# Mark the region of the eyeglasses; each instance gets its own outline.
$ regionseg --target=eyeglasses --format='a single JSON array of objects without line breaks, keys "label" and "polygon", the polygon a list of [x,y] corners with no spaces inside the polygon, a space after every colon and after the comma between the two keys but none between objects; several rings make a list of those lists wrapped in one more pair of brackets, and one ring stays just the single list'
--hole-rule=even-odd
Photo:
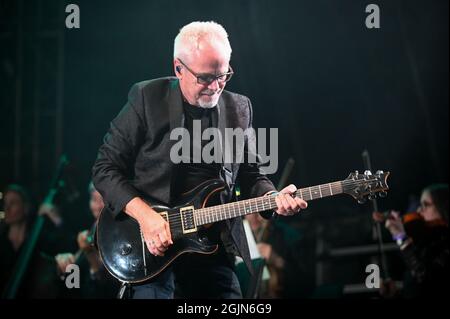
[{"label": "eyeglasses", "polygon": [[179,59],[177,60],[193,75],[197,78],[197,83],[203,85],[209,85],[215,81],[217,81],[220,83],[224,83],[229,81],[234,73],[230,65],[229,67],[229,71],[225,73],[218,75],[211,74],[205,73],[198,74],[194,72],[184,63]]}]

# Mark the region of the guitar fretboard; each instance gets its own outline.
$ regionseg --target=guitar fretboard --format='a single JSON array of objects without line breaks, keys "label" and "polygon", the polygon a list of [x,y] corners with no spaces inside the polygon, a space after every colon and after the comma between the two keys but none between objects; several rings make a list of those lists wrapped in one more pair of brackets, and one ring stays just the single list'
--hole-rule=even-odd
[{"label": "guitar fretboard", "polygon": [[[277,205],[275,200],[276,194],[272,194],[268,196],[265,196],[219,205],[198,209],[195,210],[195,221],[197,226],[203,225],[220,221],[246,215],[275,209]],[[299,189],[293,194],[297,197],[301,198],[306,201],[337,195],[343,193],[343,181],[338,181],[330,183]]]}]

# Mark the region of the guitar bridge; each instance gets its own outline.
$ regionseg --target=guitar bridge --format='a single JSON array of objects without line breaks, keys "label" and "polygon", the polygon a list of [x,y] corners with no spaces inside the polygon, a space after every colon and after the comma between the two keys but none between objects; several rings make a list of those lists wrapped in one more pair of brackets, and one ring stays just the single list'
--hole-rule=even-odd
[{"label": "guitar bridge", "polygon": [[195,232],[197,231],[197,227],[195,223],[194,216],[194,206],[188,206],[180,209],[180,215],[183,233],[184,234]]}]

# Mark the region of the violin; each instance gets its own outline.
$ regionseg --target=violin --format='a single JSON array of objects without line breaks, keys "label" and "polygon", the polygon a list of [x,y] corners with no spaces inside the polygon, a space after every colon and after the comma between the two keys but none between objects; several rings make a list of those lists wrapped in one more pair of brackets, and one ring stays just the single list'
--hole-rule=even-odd
[{"label": "violin", "polygon": [[[420,221],[424,222],[423,218],[419,213],[414,211],[415,212],[404,213],[406,214],[401,215],[402,220],[403,224],[405,224],[411,222],[416,222]],[[374,220],[378,222],[383,222],[390,218],[392,218],[391,215],[391,211],[387,211],[383,212],[374,212],[373,215]]]},{"label": "violin", "polygon": [[[427,229],[428,224],[421,215],[417,212],[409,212],[411,213],[406,213],[400,216],[407,235],[416,241],[422,239]],[[390,211],[386,211],[381,213],[379,212],[374,212],[373,215],[374,220],[378,222],[384,222],[388,219],[393,218]]]},{"label": "violin", "polygon": [[423,238],[424,235],[426,230],[426,223],[423,217],[417,212],[411,212],[409,213],[403,214],[401,217],[405,230],[406,234],[410,237],[415,241],[419,240],[419,239]]},{"label": "violin", "polygon": [[413,222],[425,222],[422,216],[417,212],[411,212],[409,213],[403,214],[402,217],[403,224],[405,224]]}]

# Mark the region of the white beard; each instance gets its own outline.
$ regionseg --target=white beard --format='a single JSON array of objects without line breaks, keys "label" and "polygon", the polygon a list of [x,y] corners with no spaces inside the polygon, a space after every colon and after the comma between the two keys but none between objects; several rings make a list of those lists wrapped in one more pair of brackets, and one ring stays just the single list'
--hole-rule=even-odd
[{"label": "white beard", "polygon": [[202,97],[201,96],[198,100],[198,105],[202,108],[208,109],[211,108],[215,107],[217,105],[220,95],[216,98],[206,100],[202,99]]}]

